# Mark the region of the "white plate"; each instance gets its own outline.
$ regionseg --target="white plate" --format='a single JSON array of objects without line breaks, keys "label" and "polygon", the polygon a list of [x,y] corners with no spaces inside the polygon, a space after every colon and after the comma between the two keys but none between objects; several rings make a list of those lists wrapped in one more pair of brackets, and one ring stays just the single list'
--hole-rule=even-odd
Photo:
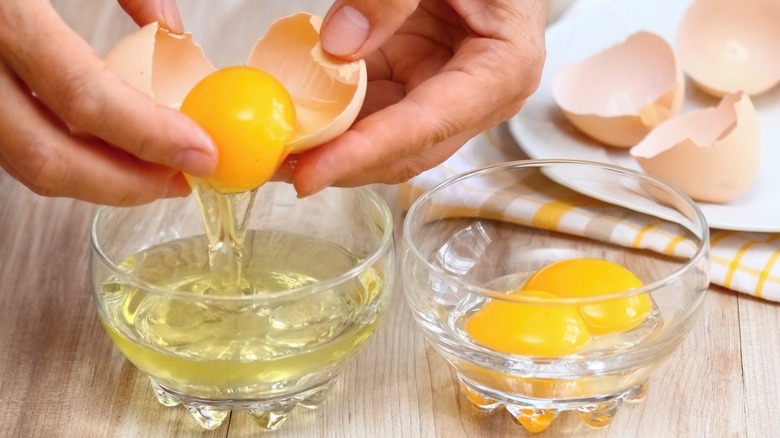
[{"label": "white plate", "polygon": [[[539,90],[529,98],[524,107],[508,124],[511,133],[530,158],[568,158],[610,163],[637,170],[642,170],[627,151],[605,147],[579,133],[564,117],[552,97],[551,86],[554,75],[561,67],[588,57],[624,40],[631,34],[640,30],[651,31],[663,37],[674,47],[677,25],[690,2],[678,0],[619,0],[593,10],[580,13],[555,23],[547,30],[547,59]],[[762,161],[758,178],[746,194],[727,204],[698,203],[712,228],[736,230],[771,232],[780,231],[780,85],[765,94],[752,98],[758,113],[762,139]],[[717,105],[719,99],[702,94],[688,81],[683,112]]]}]

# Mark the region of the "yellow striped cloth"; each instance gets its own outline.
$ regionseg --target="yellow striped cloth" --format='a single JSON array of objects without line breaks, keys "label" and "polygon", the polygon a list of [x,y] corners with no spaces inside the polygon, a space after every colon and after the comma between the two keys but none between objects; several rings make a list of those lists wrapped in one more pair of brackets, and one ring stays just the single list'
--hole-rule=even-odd
[{"label": "yellow striped cloth", "polygon": [[[780,233],[762,233],[731,231],[711,229],[711,263],[710,278],[713,283],[740,292],[773,301],[780,301]],[[399,200],[403,208],[407,208],[423,193],[447,179],[460,173],[487,165],[516,160],[527,159],[503,125],[475,137],[444,163],[414,178],[400,187]],[[498,217],[539,227],[574,234],[593,236],[593,230],[603,229],[606,224],[597,224],[599,218],[591,214],[586,205],[579,207],[571,200],[574,192],[558,185],[522,200],[514,210],[497,212]],[[622,245],[647,248],[662,252],[683,255],[692,250],[680,244],[679,234],[642,221],[641,216],[629,216],[609,225],[608,238]]]}]

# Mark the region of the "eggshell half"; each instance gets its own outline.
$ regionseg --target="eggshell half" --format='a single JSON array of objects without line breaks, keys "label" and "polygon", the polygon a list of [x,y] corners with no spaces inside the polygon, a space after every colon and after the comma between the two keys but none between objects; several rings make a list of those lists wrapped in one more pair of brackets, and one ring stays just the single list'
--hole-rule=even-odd
[{"label": "eggshell half", "polygon": [[751,95],[757,95],[770,89],[780,81],[780,2],[773,0],[696,0],[687,9],[679,24],[677,42],[678,55],[683,69],[697,87],[708,93],[719,97],[729,93],[744,91]]},{"label": "eggshell half", "polygon": [[610,47],[580,62],[565,66],[555,76],[552,87],[553,97],[569,121],[582,132],[596,140],[611,146],[627,148],[636,144],[646,136],[648,132],[662,121],[679,112],[683,101],[685,88],[684,77],[671,46],[661,37],[651,32],[641,31],[631,35],[623,42]]},{"label": "eggshell half", "polygon": [[207,58],[202,48],[193,42],[191,34],[187,33],[180,35],[172,34],[155,22],[147,25],[121,40],[105,55],[104,59],[111,69],[133,86],[151,97],[159,104],[175,107],[179,107],[183,99],[195,84],[216,69]]},{"label": "eggshell half", "polygon": [[261,69],[271,74],[283,83],[290,93],[296,108],[297,120],[296,132],[289,144],[293,152],[299,152],[327,142],[346,131],[356,118],[361,108],[367,88],[367,77],[365,61],[344,62],[331,57],[320,47],[319,32],[322,20],[318,17],[304,12],[276,20],[252,50],[247,65]]},{"label": "eggshell half", "polygon": [[724,96],[717,107],[674,117],[661,124],[630,151],[644,171],[677,187],[697,201],[723,203],[734,200],[748,190],[758,175],[761,153],[760,131],[756,112],[750,98],[746,93],[739,92]]}]

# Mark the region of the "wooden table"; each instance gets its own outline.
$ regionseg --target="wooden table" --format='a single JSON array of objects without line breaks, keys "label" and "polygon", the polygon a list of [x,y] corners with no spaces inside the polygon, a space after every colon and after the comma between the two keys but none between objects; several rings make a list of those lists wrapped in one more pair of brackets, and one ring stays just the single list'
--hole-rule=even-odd
[{"label": "wooden table", "polygon": [[[255,436],[259,432],[247,415],[235,415],[214,431],[202,431],[182,408],[163,408],[154,398],[145,378],[114,348],[99,322],[90,296],[88,277],[88,223],[96,207],[79,201],[38,197],[0,170],[0,388],[0,437],[90,437]],[[712,287],[696,328],[681,348],[653,377],[645,403],[623,406],[610,428],[597,431],[583,426],[575,416],[563,415],[542,436],[636,436],[657,437],[780,436],[780,378],[774,367],[780,367],[780,306]],[[398,289],[394,291],[392,306],[376,336],[346,370],[330,399],[318,411],[296,410],[276,437],[483,437],[524,436],[525,432],[506,415],[483,416],[458,398],[455,384],[445,362],[424,342]],[[191,0],[180,3],[185,23],[218,65],[238,64],[272,17],[301,8],[270,1],[230,1]],[[61,0],[54,3],[65,19],[101,53],[134,27],[112,0]],[[324,12],[328,2],[310,1],[310,11]]]}]

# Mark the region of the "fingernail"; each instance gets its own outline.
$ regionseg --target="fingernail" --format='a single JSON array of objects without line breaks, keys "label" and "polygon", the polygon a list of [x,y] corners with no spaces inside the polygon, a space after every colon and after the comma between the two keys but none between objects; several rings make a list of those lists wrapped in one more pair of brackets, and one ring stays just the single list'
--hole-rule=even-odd
[{"label": "fingernail", "polygon": [[303,191],[298,191],[297,194],[297,199],[301,199],[312,196],[320,192],[326,188],[328,187],[326,186],[321,186],[323,187],[314,188],[309,190]]},{"label": "fingernail", "polygon": [[216,162],[212,156],[203,150],[190,148],[177,152],[171,159],[171,166],[196,177],[209,177],[214,171],[216,166]]},{"label": "fingernail", "polygon": [[164,27],[174,34],[180,34],[184,32],[183,25],[179,11],[175,1],[173,0],[167,0],[162,2],[161,8],[162,16],[164,20]]},{"label": "fingernail", "polygon": [[360,49],[369,36],[370,26],[368,19],[355,7],[348,5],[344,5],[337,10],[327,23],[321,35],[321,43],[324,50],[335,56],[347,56],[352,55]]},{"label": "fingernail", "polygon": [[328,182],[324,184],[309,184],[309,187],[306,187],[306,181],[293,181],[294,186],[296,189],[298,199],[307,197],[312,196],[322,191],[331,186],[334,182]]},{"label": "fingernail", "polygon": [[293,181],[293,177],[296,165],[297,165],[298,159],[296,156],[289,156],[284,159],[281,162],[272,178],[273,181],[278,181],[290,183]]}]

